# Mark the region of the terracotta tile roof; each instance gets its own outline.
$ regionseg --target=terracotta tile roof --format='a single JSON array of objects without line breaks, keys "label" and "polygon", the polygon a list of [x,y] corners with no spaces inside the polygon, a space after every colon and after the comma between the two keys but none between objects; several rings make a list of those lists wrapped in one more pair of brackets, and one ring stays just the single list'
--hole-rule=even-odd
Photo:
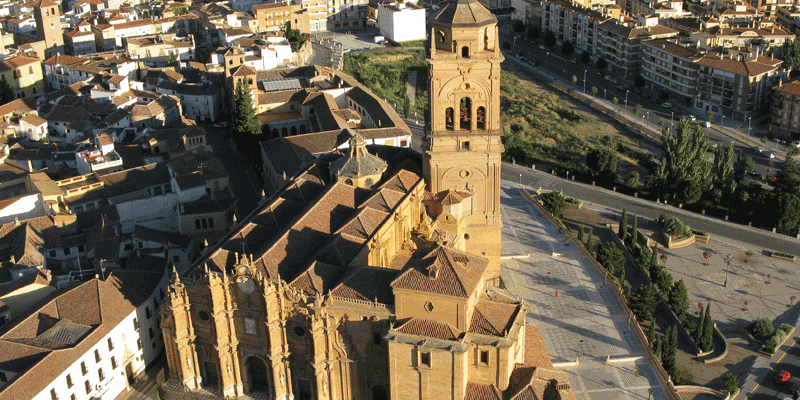
[{"label": "terracotta tile roof", "polygon": [[461,332],[450,324],[437,321],[419,318],[413,318],[394,329],[395,331],[412,335],[429,337],[444,340],[449,340],[453,341],[457,340],[461,334]]},{"label": "terracotta tile roof", "polygon": [[465,391],[464,400],[503,400],[502,392],[493,384],[486,385],[473,382],[468,382]]},{"label": "terracotta tile roof", "polygon": [[473,255],[440,245],[426,249],[418,250],[407,263],[404,272],[391,284],[391,288],[433,293],[462,298],[469,297],[480,281],[488,263],[487,259],[479,256]]},{"label": "terracotta tile roof", "polygon": [[464,192],[453,190],[448,189],[436,195],[436,201],[442,205],[452,205],[459,204],[466,199],[472,196],[472,194],[468,192]]},{"label": "terracotta tile roof", "polygon": [[660,51],[685,59],[693,60],[699,56],[699,52],[695,48],[680,45],[666,39],[653,39],[651,40],[645,40],[641,43],[645,45],[650,46]]},{"label": "terracotta tile roof", "polygon": [[720,53],[714,52],[709,52],[695,61],[698,65],[705,66],[744,76],[757,76],[777,69],[782,64],[782,60],[761,56],[749,61],[732,59],[724,56]]},{"label": "terracotta tile roof", "polygon": [[537,328],[532,325],[526,325],[525,330],[525,353],[524,364],[528,366],[539,367],[551,369],[553,368],[552,362],[549,356],[543,340]]},{"label": "terracotta tile roof", "polygon": [[319,261],[314,261],[311,266],[295,278],[289,285],[295,289],[299,290],[308,295],[319,296],[323,295],[329,292],[332,287],[342,276],[348,268],[329,264]]},{"label": "terracotta tile roof", "polygon": [[513,323],[520,306],[519,305],[496,302],[488,299],[481,299],[475,306],[468,332],[486,335],[504,337],[507,335],[507,331]]},{"label": "terracotta tile roof", "polygon": [[773,89],[777,92],[789,94],[796,96],[800,96],[800,79],[795,79],[795,80],[773,87]]},{"label": "terracotta tile roof", "polygon": [[15,69],[31,64],[39,64],[40,60],[36,58],[32,57],[22,56],[15,56],[6,59],[0,62],[0,71],[6,71]]},{"label": "terracotta tile roof", "polygon": [[376,301],[382,304],[394,304],[394,297],[392,291],[387,289],[391,281],[395,279],[399,272],[396,270],[382,268],[366,267],[361,267],[330,291],[332,296],[347,299],[372,302]]},{"label": "terracotta tile roof", "polygon": [[116,30],[121,30],[134,28],[143,26],[152,25],[153,24],[152,20],[148,18],[149,19],[143,19],[137,20],[116,24],[114,26]]},{"label": "terracotta tile roof", "polygon": [[26,113],[32,113],[36,111],[35,101],[31,99],[27,98],[25,99],[16,99],[9,102],[0,106],[0,116],[3,116],[11,114],[15,114],[20,115]]}]

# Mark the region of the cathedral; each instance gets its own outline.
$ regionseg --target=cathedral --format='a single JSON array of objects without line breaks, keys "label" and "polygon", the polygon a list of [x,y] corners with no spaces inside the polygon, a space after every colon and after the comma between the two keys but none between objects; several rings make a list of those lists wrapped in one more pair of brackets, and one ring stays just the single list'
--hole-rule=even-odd
[{"label": "cathedral", "polygon": [[504,289],[500,277],[501,228],[500,193],[501,152],[500,91],[501,55],[496,18],[476,0],[456,0],[443,7],[432,22],[429,45],[430,130],[426,136],[422,155],[406,148],[368,145],[361,135],[353,133],[347,150],[315,158],[218,242],[204,251],[188,274],[173,277],[167,305],[162,308],[162,324],[170,377],[186,392],[208,391],[225,398],[314,399],[324,400],[479,399],[575,399],[566,373],[554,369],[538,331],[526,322],[528,307]]}]

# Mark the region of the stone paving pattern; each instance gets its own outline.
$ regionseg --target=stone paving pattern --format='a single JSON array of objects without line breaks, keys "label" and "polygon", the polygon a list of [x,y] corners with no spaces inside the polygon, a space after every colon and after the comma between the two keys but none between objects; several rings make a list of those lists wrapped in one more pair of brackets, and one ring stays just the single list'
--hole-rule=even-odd
[{"label": "stone paving pattern", "polygon": [[[566,368],[579,400],[613,400],[648,399],[648,389],[654,388],[653,399],[668,399],[666,392],[657,378],[653,366],[646,359],[625,364],[605,365],[605,357],[632,357],[646,355],[631,329],[630,322],[609,287],[604,286],[603,277],[580,251],[567,243],[563,235],[543,217],[521,198],[515,185],[504,182],[501,197],[503,216],[503,255],[530,254],[530,259],[508,259],[503,261],[503,279],[510,291],[523,298],[532,307],[527,321],[536,326],[554,363],[580,361],[580,366]],[[636,370],[637,364],[642,368],[638,376]],[[560,257],[552,257],[553,252],[561,253]]]}]

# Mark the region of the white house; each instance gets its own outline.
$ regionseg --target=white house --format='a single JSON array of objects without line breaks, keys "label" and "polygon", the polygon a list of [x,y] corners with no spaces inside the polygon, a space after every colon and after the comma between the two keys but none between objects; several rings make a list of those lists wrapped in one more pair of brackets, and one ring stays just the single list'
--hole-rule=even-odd
[{"label": "white house", "polygon": [[147,269],[115,270],[104,276],[86,281],[60,295],[20,322],[0,338],[0,398],[42,400],[65,399],[83,400],[118,397],[128,390],[128,385],[144,372],[145,366],[154,360],[164,346],[159,327],[159,308],[163,301],[169,275],[165,265],[154,265]]},{"label": "white house", "polygon": [[189,84],[177,83],[165,80],[157,84],[155,91],[160,94],[167,94],[180,98],[183,114],[187,118],[197,121],[212,122],[216,122],[222,110],[222,87],[213,85],[208,82],[201,84]]},{"label": "white house", "polygon": [[398,2],[399,3],[380,4],[378,10],[378,26],[382,35],[395,42],[402,42],[420,40],[426,39],[426,10],[410,2],[406,3]]},{"label": "white house", "polygon": [[78,173],[83,175],[95,172],[102,174],[117,172],[123,170],[123,162],[121,158],[114,148],[114,144],[107,134],[101,134],[96,138],[97,148],[93,149],[80,151],[75,154]]},{"label": "white house", "polygon": [[24,117],[19,120],[19,133],[30,140],[37,141],[47,138],[47,129],[48,121],[36,115],[31,114]]}]

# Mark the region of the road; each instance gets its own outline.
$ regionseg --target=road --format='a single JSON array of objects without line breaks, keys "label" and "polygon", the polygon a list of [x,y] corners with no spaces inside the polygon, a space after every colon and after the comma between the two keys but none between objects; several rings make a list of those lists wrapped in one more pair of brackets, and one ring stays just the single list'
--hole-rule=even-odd
[{"label": "road", "polygon": [[[506,53],[513,56],[506,59],[510,62],[517,62],[526,67],[555,76],[560,83],[592,96],[591,87],[598,87],[596,98],[606,100],[608,108],[615,107],[627,115],[646,123],[655,131],[660,131],[659,120],[663,119],[664,126],[675,125],[680,117],[690,115],[692,111],[687,110],[672,102],[673,107],[669,109],[662,106],[653,96],[648,100],[646,90],[639,94],[634,90],[627,92],[619,86],[634,86],[629,82],[614,82],[604,77],[610,72],[602,72],[596,68],[594,64],[583,64],[576,53],[566,57],[558,47],[549,48],[542,44],[507,35],[503,38],[513,44],[512,50]],[[775,174],[779,165],[778,160],[768,158],[742,139],[747,133],[732,129],[728,131],[736,134],[735,139],[720,130],[718,123],[727,122],[729,128],[732,121],[719,116],[711,127],[704,129],[712,144],[727,144],[733,141],[736,152],[748,155],[753,159],[756,171],[765,176]],[[770,141],[757,147],[785,155],[789,147]],[[634,108],[638,105],[642,105],[641,117],[634,116]],[[752,128],[751,140],[759,140],[756,135],[764,135]],[[578,77],[577,84],[572,84],[572,76]],[[615,106],[611,100],[616,97],[619,103]],[[697,115],[698,121],[705,118],[705,115]],[[617,77],[607,76],[616,81]]]},{"label": "road", "polygon": [[789,347],[784,355],[773,365],[771,370],[765,374],[759,382],[757,387],[744,399],[751,400],[763,400],[782,399],[789,396],[788,394],[791,384],[777,385],[773,379],[778,372],[784,370],[789,371],[795,380],[800,374],[800,347],[796,341],[790,338],[786,343]]},{"label": "road", "polygon": [[504,164],[501,178],[508,181],[515,182],[535,188],[555,188],[563,190],[564,194],[570,197],[574,197],[586,202],[603,205],[612,209],[619,210],[625,207],[629,213],[652,219],[658,218],[662,212],[677,216],[693,228],[748,243],[756,244],[770,250],[775,250],[791,254],[800,255],[800,242],[795,238],[741,225],[679,209],[672,206],[667,206],[647,200],[635,198],[598,187],[557,177],[544,172],[509,164]]}]

